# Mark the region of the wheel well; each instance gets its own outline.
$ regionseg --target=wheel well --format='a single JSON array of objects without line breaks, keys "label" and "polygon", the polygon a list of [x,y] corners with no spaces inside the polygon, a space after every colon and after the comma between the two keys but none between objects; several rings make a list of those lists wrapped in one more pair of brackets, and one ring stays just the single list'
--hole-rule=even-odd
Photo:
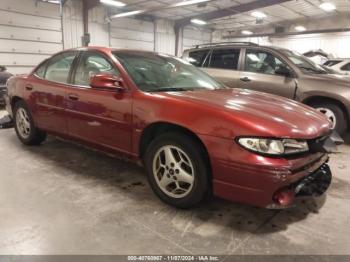
[{"label": "wheel well", "polygon": [[141,136],[139,147],[139,150],[140,158],[143,159],[145,153],[148,147],[153,140],[158,136],[165,133],[172,132],[176,132],[184,134],[190,137],[195,141],[201,146],[201,148],[205,154],[206,159],[209,166],[210,167],[209,155],[204,144],[196,134],[190,130],[181,126],[175,124],[163,122],[158,122],[152,124],[145,128]]},{"label": "wheel well", "polygon": [[338,100],[331,98],[319,96],[315,96],[308,98],[302,102],[310,106],[313,104],[324,102],[334,104],[338,106],[344,113],[346,117],[346,118],[348,122],[349,116],[349,114],[344,104]]},{"label": "wheel well", "polygon": [[17,96],[16,96],[12,98],[11,101],[11,107],[13,110],[15,105],[18,101],[22,100],[23,100],[23,99]]}]

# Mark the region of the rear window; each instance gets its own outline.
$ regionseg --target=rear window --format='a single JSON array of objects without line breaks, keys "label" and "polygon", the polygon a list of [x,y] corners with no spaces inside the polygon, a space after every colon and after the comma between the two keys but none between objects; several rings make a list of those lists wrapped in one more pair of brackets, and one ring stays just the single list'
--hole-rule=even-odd
[{"label": "rear window", "polygon": [[189,58],[187,60],[188,62],[197,67],[201,67],[203,64],[207,55],[208,55],[209,49],[205,50],[191,51],[189,54]]},{"label": "rear window", "polygon": [[329,60],[325,62],[324,65],[330,67],[340,63],[341,62],[343,61],[341,60]]}]

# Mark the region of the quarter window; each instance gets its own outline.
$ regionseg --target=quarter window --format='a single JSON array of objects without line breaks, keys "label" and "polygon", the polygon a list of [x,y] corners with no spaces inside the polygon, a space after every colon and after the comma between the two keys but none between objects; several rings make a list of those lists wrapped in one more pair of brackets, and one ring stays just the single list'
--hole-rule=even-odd
[{"label": "quarter window", "polygon": [[75,53],[63,53],[54,57],[45,64],[48,64],[44,78],[50,81],[61,83],[68,83],[68,79],[70,70],[74,59],[76,55]]},{"label": "quarter window", "polygon": [[274,75],[277,68],[283,64],[284,64],[281,60],[270,53],[264,51],[254,50],[248,50],[246,51],[245,64],[245,71],[265,74],[269,74]]},{"label": "quarter window", "polygon": [[109,62],[102,56],[98,54],[92,53],[85,53],[80,61],[75,74],[74,83],[75,85],[88,86],[90,85],[90,79],[93,75],[100,74],[108,74],[116,76],[120,75],[119,71]]},{"label": "quarter window", "polygon": [[237,70],[238,68],[239,57],[240,53],[240,49],[213,49],[211,57],[209,67],[212,68],[229,69],[233,70]]},{"label": "quarter window", "polygon": [[44,62],[43,64],[39,66],[39,68],[35,71],[35,75],[41,78],[44,78],[45,75],[46,65],[48,63]]}]

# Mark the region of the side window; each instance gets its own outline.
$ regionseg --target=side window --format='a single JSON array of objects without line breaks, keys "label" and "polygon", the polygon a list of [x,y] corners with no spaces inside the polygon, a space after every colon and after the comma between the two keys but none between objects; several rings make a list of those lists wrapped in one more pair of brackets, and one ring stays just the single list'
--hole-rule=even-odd
[{"label": "side window", "polygon": [[238,65],[240,52],[240,49],[214,49],[211,56],[210,63],[208,67],[213,68],[227,69],[236,70],[238,69]]},{"label": "side window", "polygon": [[279,66],[284,64],[286,66],[281,60],[270,53],[263,51],[255,50],[251,50],[247,49],[246,51],[245,64],[245,71],[258,73],[275,75],[275,71]]},{"label": "side window", "polygon": [[346,71],[350,71],[350,63],[349,63],[345,64],[345,65],[341,67],[341,70]]},{"label": "side window", "polygon": [[209,51],[209,49],[205,50],[191,51],[189,54],[189,58],[187,60],[193,65],[197,67],[201,67],[202,66],[205,59]]},{"label": "side window", "polygon": [[44,78],[50,81],[61,83],[68,83],[69,71],[70,73],[71,66],[76,55],[75,53],[63,53],[56,56],[51,59],[46,63],[44,64],[47,64],[46,74],[45,72]]},{"label": "side window", "polygon": [[90,86],[90,79],[93,75],[100,74],[108,74],[116,76],[120,75],[119,71],[109,62],[101,55],[94,53],[85,53],[80,61],[76,71],[74,79],[74,83],[75,85],[86,86]]}]

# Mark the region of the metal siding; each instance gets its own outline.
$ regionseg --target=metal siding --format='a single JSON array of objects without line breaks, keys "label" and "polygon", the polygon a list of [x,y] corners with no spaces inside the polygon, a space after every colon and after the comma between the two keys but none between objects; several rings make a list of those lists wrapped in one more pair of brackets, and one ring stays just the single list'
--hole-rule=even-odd
[{"label": "metal siding", "polygon": [[185,50],[191,48],[195,45],[199,44],[210,43],[211,41],[211,32],[207,30],[202,30],[198,28],[190,27],[185,27],[183,31],[183,39],[182,46],[183,50]]},{"label": "metal siding", "polygon": [[172,55],[175,55],[175,39],[174,22],[163,19],[159,19],[155,21],[155,51],[157,52],[164,53]]},{"label": "metal siding", "polygon": [[29,0],[2,0],[0,11],[0,48],[1,60],[0,64],[7,66],[9,72],[17,74],[20,73],[27,73],[40,62],[54,53],[60,51],[63,47],[61,22],[59,5],[47,3],[39,2],[35,5],[35,1]]},{"label": "metal siding", "polygon": [[153,51],[154,49],[154,23],[150,22],[127,18],[118,18],[120,19],[115,19],[111,22],[110,31],[110,42],[111,46],[117,48],[140,49],[144,50]]}]

